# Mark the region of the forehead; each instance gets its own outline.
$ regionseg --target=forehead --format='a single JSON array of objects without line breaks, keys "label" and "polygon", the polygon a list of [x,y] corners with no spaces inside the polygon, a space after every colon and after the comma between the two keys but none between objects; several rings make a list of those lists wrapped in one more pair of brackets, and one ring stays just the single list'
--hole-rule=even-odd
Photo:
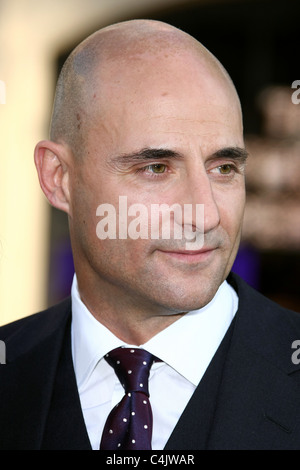
[{"label": "forehead", "polygon": [[128,95],[131,99],[136,95],[157,93],[161,93],[163,96],[175,90],[177,94],[181,89],[185,93],[189,87],[193,86],[193,93],[203,90],[203,94],[208,94],[212,97],[221,93],[234,95],[235,91],[223,68],[212,59],[201,57],[193,51],[187,51],[169,52],[168,49],[163,49],[156,53],[146,51],[143,53],[133,54],[117,60],[108,60],[98,67],[97,81],[95,87],[101,87],[103,91],[103,97],[105,100],[105,94],[110,100],[117,96],[119,100],[121,93],[124,100]]},{"label": "forehead", "polygon": [[135,58],[123,70],[114,63],[98,77],[100,96],[93,102],[93,127],[90,134],[95,138],[95,134],[116,144],[131,145],[134,138],[142,145],[151,145],[150,140],[166,140],[174,138],[180,139],[185,137],[207,139],[217,135],[229,136],[233,134],[241,136],[242,132],[241,116],[238,99],[226,79],[212,68],[196,60],[193,56],[183,58],[179,55],[175,60],[166,58],[162,66],[161,61],[163,57]]}]

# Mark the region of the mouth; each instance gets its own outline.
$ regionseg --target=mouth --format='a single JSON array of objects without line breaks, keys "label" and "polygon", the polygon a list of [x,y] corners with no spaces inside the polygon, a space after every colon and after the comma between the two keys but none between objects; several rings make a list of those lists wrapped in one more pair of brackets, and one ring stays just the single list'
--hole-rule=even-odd
[{"label": "mouth", "polygon": [[178,260],[185,263],[199,263],[207,261],[212,257],[216,250],[216,248],[203,248],[199,250],[158,250],[164,255],[173,259]]}]

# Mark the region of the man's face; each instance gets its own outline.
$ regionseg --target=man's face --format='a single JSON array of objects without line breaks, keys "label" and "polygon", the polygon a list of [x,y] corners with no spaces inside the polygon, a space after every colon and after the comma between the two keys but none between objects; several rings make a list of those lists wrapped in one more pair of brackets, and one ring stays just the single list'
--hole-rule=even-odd
[{"label": "man's face", "polygon": [[[71,194],[70,227],[74,253],[74,259],[78,277],[90,280],[104,296],[108,293],[124,300],[124,308],[131,303],[150,313],[177,313],[202,307],[211,300],[219,286],[229,273],[238,248],[245,200],[243,160],[239,150],[243,145],[241,118],[238,105],[231,90],[227,88],[223,79],[213,77],[192,59],[169,60],[169,67],[161,71],[153,59],[141,69],[135,64],[135,72],[131,69],[122,75],[111,65],[109,71],[102,76],[106,84],[103,89],[94,93],[93,126],[88,136],[85,154],[81,163],[76,164],[71,175]],[[109,239],[99,240],[95,229],[102,218],[96,215],[98,205],[109,204],[115,207],[118,221],[119,215],[119,196],[126,197],[127,207],[137,203],[142,204],[150,215],[153,204],[181,205],[188,204],[194,208],[199,204],[204,204],[204,243],[201,250],[186,250],[186,239],[132,239],[129,235],[124,239]],[[187,222],[196,231],[197,222],[194,209]],[[134,217],[127,217],[128,225]]]}]

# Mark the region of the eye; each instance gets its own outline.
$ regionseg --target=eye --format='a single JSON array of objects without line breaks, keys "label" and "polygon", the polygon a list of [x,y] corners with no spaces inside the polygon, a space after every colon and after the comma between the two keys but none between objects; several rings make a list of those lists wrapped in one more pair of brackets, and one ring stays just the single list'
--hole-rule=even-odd
[{"label": "eye", "polygon": [[159,178],[161,174],[162,177],[166,172],[167,174],[168,169],[167,165],[162,163],[155,163],[146,166],[137,170],[138,173],[143,173],[149,177],[155,178],[155,177]]},{"label": "eye", "polygon": [[216,179],[216,181],[225,182],[229,181],[233,179],[239,171],[239,170],[235,164],[230,162],[231,163],[226,163],[216,166],[209,170],[210,175]]},{"label": "eye", "polygon": [[158,164],[153,164],[146,167],[145,170],[149,170],[154,173],[156,174],[160,174],[165,172],[166,170],[166,165],[164,164],[156,163]]},{"label": "eye", "polygon": [[223,164],[225,165],[222,165],[218,167],[221,174],[224,175],[229,175],[233,169],[232,165],[228,164]]},{"label": "eye", "polygon": [[167,164],[163,163],[154,163],[143,167],[136,170],[136,173],[143,174],[144,174],[145,177],[155,179],[161,179],[166,177],[169,172],[169,168]]}]

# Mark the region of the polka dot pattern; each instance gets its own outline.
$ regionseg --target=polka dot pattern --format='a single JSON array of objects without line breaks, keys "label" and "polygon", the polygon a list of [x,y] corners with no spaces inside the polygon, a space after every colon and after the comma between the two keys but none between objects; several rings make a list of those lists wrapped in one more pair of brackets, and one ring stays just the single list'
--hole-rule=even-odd
[{"label": "polka dot pattern", "polygon": [[146,351],[142,349],[122,348],[117,348],[106,355],[105,359],[114,368],[115,372],[124,388],[125,394],[120,403],[111,411],[104,428],[100,446],[100,450],[151,450],[152,426],[152,412],[149,399],[148,380],[151,366],[156,358]]}]

